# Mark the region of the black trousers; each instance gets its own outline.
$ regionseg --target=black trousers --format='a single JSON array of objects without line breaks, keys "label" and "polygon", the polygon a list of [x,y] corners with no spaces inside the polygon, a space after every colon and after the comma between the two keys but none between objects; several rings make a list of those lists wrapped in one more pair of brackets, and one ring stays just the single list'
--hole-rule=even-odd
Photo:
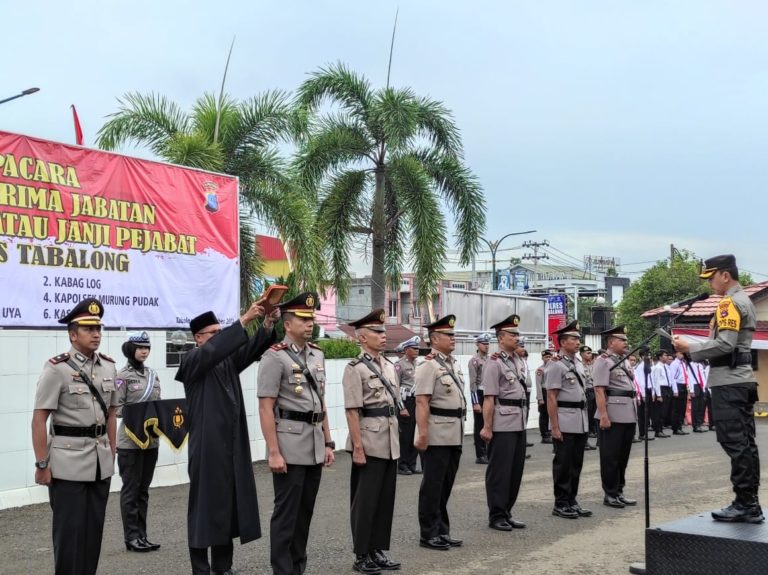
[{"label": "black trousers", "polygon": [[484,424],[484,420],[482,412],[482,408],[484,397],[483,391],[478,389],[476,392],[481,410],[479,414],[473,410],[473,435],[476,459],[487,456],[487,444],[480,436],[480,432]]},{"label": "black trousers", "polygon": [[660,388],[662,400],[661,405],[661,422],[664,427],[673,427],[673,422],[672,416],[673,410],[673,392],[670,386],[661,386]]},{"label": "black trousers", "polygon": [[49,487],[49,500],[52,511],[52,534],[54,555],[55,575],[96,575],[101,550],[105,513],[111,480],[107,479],[85,482],[54,479]]},{"label": "black trousers", "polygon": [[489,512],[489,522],[494,522],[500,520],[507,520],[511,518],[511,511],[517,499],[522,479],[525,463],[526,445],[527,439],[525,430],[514,432],[495,432],[489,444],[489,463],[487,467],[485,480],[487,501]]},{"label": "black trousers", "polygon": [[447,503],[450,497],[456,474],[459,466],[462,449],[461,445],[454,446],[430,446],[422,453],[423,475],[419,491],[418,512],[421,539],[429,539],[442,535],[450,535],[450,524],[447,509]]},{"label": "black trousers", "polygon": [[757,387],[755,383],[744,383],[711,387],[713,421],[716,428],[717,440],[731,460],[731,472],[730,477],[737,502],[744,505],[756,505],[760,478],[760,467],[758,450],[755,439],[754,404],[757,400]]},{"label": "black trousers", "polygon": [[692,422],[694,429],[703,427],[704,423],[704,417],[706,401],[706,395],[699,385],[695,385],[694,389],[694,393],[691,401],[692,405],[691,409],[692,413]]},{"label": "black trousers", "polygon": [[149,494],[149,490],[158,457],[158,448],[144,450],[138,449],[117,449],[117,457],[122,485],[120,496],[120,505],[125,541],[129,541],[147,536],[146,524]]},{"label": "black trousers", "polygon": [[538,408],[539,417],[538,419],[539,431],[542,438],[547,437],[551,435],[549,428],[549,417],[547,408],[546,399],[543,404],[539,403]]},{"label": "black trousers", "polygon": [[367,463],[363,466],[352,465],[351,471],[350,516],[354,554],[364,555],[377,550],[389,550],[390,544],[393,514],[395,501],[397,461],[366,456]]},{"label": "black trousers", "polygon": [[650,414],[646,415],[646,410],[647,406],[646,401],[641,399],[640,404],[639,402],[637,411],[638,417],[638,434],[640,438],[643,438],[647,432],[648,427],[650,427],[650,422],[646,423],[646,417],[650,416]]},{"label": "black trousers", "polygon": [[615,497],[622,493],[625,485],[625,473],[628,462],[636,427],[636,423],[617,423],[613,422],[610,428],[600,431],[600,460],[602,487],[606,496]]},{"label": "black trousers", "polygon": [[688,399],[688,391],[686,387],[678,391],[678,396],[673,398],[673,430],[681,431],[684,425]]},{"label": "black trousers", "polygon": [[554,441],[555,454],[553,460],[553,474],[555,505],[559,507],[577,504],[577,497],[581,471],[583,466],[584,450],[588,437],[588,433],[562,433],[563,441]]},{"label": "black trousers", "polygon": [[712,415],[712,407],[711,390],[707,389],[705,393],[705,399],[704,404],[705,416],[707,420],[710,427],[714,426]]},{"label": "black trousers", "polygon": [[322,464],[305,466],[288,464],[286,474],[273,474],[273,482],[275,494],[273,512],[270,524],[270,559],[274,575],[302,575],[306,567],[307,559],[306,550],[311,520],[322,473]]},{"label": "black trousers", "polygon": [[587,412],[589,427],[589,433],[597,434],[599,428],[598,421],[595,417],[597,407],[596,402],[596,398],[594,388],[587,388],[585,391],[587,403]]},{"label": "black trousers", "polygon": [[192,570],[193,575],[210,575],[211,571],[218,572],[222,572],[226,571],[232,567],[233,557],[233,542],[223,545],[211,546],[211,560],[209,565],[207,548],[189,548]]},{"label": "black trousers", "polygon": [[399,466],[403,469],[415,470],[416,466],[416,461],[418,452],[414,446],[414,440],[416,425],[415,415],[416,407],[415,395],[405,398],[404,404],[409,414],[409,418],[398,415],[400,452]]},{"label": "black trousers", "polygon": [[663,430],[663,422],[664,404],[664,400],[657,397],[657,399],[652,401],[651,408],[651,424],[653,429],[655,433],[661,433]]}]

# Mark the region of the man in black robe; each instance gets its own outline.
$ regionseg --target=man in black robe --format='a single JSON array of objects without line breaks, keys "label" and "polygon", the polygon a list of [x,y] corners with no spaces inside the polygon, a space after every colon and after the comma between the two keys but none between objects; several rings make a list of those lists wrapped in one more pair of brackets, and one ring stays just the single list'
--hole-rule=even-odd
[{"label": "man in black robe", "polygon": [[[184,383],[188,407],[188,472],[190,479],[188,515],[188,540],[193,575],[232,574],[233,539],[239,536],[242,544],[261,537],[261,531],[245,409],[239,374],[261,356],[274,340],[273,326],[275,314],[268,315],[255,335],[249,338],[244,328],[257,318],[265,315],[261,302],[256,302],[232,326],[222,329],[213,312],[207,312],[193,319],[190,324],[197,346],[183,357],[175,379]],[[209,567],[207,547],[211,547],[211,562]]]}]

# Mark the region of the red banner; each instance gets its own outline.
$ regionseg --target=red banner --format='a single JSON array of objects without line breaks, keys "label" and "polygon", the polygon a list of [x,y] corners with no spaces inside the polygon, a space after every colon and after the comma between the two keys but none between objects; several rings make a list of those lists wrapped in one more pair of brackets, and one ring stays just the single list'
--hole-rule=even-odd
[{"label": "red banner", "polygon": [[236,178],[104,152],[80,148],[0,131],[0,281],[4,287],[0,313],[0,326],[35,327],[53,325],[79,301],[87,297],[99,297],[105,305],[105,323],[112,326],[157,328],[184,327],[192,316],[211,308],[223,321],[236,319],[239,305],[238,216],[238,183]]}]

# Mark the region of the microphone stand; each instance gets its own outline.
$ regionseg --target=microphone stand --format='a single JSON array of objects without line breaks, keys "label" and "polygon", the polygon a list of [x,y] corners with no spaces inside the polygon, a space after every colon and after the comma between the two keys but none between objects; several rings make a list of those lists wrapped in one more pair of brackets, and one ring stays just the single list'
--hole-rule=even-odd
[{"label": "microphone stand", "polygon": [[[649,447],[650,415],[650,411],[654,403],[652,389],[652,385],[649,386],[651,370],[650,350],[643,359],[645,384],[644,411],[644,483],[645,529],[650,529],[650,488]],[[657,329],[640,344],[611,366],[610,370],[615,369],[636,352],[645,347],[654,337],[659,336],[673,325],[678,318],[686,313],[698,300],[689,302],[681,313],[671,317],[662,327]],[[646,575],[645,562],[630,563],[629,572],[636,575]],[[685,358],[687,365],[692,371],[689,358]]]}]

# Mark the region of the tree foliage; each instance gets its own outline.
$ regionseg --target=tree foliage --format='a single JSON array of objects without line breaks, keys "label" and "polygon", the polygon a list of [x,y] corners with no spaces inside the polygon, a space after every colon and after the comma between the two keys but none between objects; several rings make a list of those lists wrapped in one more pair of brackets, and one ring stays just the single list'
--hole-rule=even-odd
[{"label": "tree foliage", "polygon": [[[640,279],[631,284],[618,307],[617,322],[626,326],[630,341],[634,345],[638,344],[652,333],[657,324],[641,317],[644,312],[656,308],[708,291],[708,283],[698,277],[700,269],[700,261],[693,253],[682,250],[671,260],[660,261],[646,271]],[[748,285],[754,282],[748,273],[740,273],[740,284]],[[658,341],[653,341],[651,347],[658,347]]]},{"label": "tree foliage", "polygon": [[477,250],[485,224],[484,198],[478,181],[463,162],[461,138],[450,112],[441,102],[417,95],[409,88],[372,88],[369,81],[340,63],[314,72],[299,88],[296,101],[299,116],[306,122],[306,136],[295,163],[303,185],[314,192],[319,205],[317,226],[323,230],[331,279],[340,299],[345,299],[349,286],[349,265],[356,246],[369,246],[372,257],[372,302],[374,308],[384,307],[385,285],[399,286],[401,270],[409,264],[416,276],[419,299],[425,301],[433,294],[443,273],[448,243],[447,227],[442,208],[446,205],[456,220],[455,230],[460,262],[466,264]]},{"label": "tree foliage", "polygon": [[161,95],[130,93],[118,100],[119,110],[109,116],[97,135],[97,146],[107,150],[115,150],[128,143],[146,147],[155,155],[171,163],[238,176],[240,180],[241,218],[240,240],[241,270],[241,305],[246,306],[252,301],[254,280],[260,273],[260,259],[256,249],[252,219],[257,218],[274,229],[293,254],[302,254],[292,262],[298,276],[311,285],[319,283],[322,265],[317,239],[314,235],[314,214],[309,200],[291,176],[286,163],[278,152],[278,145],[296,133],[296,118],[287,93],[271,91],[243,101],[237,101],[225,95],[219,101],[211,94],[205,94],[196,101],[189,113]]}]

